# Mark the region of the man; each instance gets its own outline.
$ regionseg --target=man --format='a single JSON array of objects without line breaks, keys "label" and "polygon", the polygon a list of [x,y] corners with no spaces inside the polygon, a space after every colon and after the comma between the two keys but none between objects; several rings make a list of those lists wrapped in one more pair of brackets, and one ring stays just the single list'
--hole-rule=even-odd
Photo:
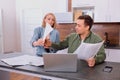
[{"label": "man", "polygon": [[[102,41],[102,39],[97,35],[91,31],[91,28],[93,24],[93,19],[88,15],[82,15],[84,16],[79,16],[76,22],[76,28],[75,26],[76,33],[72,33],[68,36],[62,41],[58,44],[53,43],[48,40],[46,40],[45,45],[45,46],[49,46],[50,48],[50,46],[58,50],[59,50],[63,49],[68,48],[68,53],[74,53],[74,52],[80,45],[82,41],[86,43],[97,43]],[[96,63],[97,64],[102,63],[105,59],[106,57],[105,52],[103,44],[102,46],[98,52],[96,56],[92,57],[87,60],[86,60],[88,64],[89,67],[94,67]]]}]

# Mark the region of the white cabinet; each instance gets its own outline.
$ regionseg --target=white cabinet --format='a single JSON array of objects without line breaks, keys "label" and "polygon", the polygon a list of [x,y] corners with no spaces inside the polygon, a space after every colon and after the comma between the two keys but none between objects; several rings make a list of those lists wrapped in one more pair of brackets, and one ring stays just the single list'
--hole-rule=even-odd
[{"label": "white cabinet", "polygon": [[110,20],[112,22],[120,22],[120,8],[119,10],[120,6],[120,0],[109,0],[109,8]]},{"label": "white cabinet", "polygon": [[119,17],[120,12],[119,7],[120,7],[119,2],[120,4],[120,0],[97,0],[99,1],[95,1],[95,5],[94,16],[95,22],[120,22],[120,15]]},{"label": "white cabinet", "polygon": [[120,62],[120,50],[118,49],[105,49],[106,55],[106,60],[104,61],[116,62]]},{"label": "white cabinet", "polygon": [[83,7],[89,7],[93,6],[94,8],[94,21],[97,22],[120,22],[120,14],[119,16],[120,12],[120,9],[119,11],[120,5],[119,6],[120,0],[72,0],[72,5],[73,9],[75,7],[80,7],[78,8]]},{"label": "white cabinet", "polygon": [[80,7],[89,6],[93,6],[94,4],[94,0],[72,0],[72,7]]},{"label": "white cabinet", "polygon": [[108,10],[108,0],[97,0],[95,3],[94,16],[94,21],[97,22],[108,22],[109,17],[108,13],[109,14],[107,10]]}]

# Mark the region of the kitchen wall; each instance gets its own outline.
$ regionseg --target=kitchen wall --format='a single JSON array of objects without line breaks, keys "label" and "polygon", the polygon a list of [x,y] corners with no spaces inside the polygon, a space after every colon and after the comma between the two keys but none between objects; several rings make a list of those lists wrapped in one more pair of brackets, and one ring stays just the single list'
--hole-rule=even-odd
[{"label": "kitchen wall", "polygon": [[[30,37],[31,37],[33,36],[29,34],[33,33],[33,31],[36,26],[36,24],[39,24],[41,23],[42,18],[42,16],[43,16],[48,12],[58,13],[59,12],[66,12],[68,11],[67,4],[67,0],[57,0],[59,1],[53,0],[16,0],[16,16],[17,20],[16,18],[17,24],[17,42],[18,40],[17,45],[18,45],[17,48],[18,51],[26,52],[30,53],[28,52],[32,52],[29,47],[30,47],[29,40],[30,42]],[[32,20],[30,24],[29,21],[31,20]],[[35,24],[35,22],[34,20],[37,20]],[[37,19],[40,18],[41,18],[41,19]]]},{"label": "kitchen wall", "polygon": [[16,29],[16,10],[15,6],[16,8],[15,3],[16,5],[15,0],[0,0],[0,7],[2,11],[2,21],[3,27],[2,25],[3,32],[3,36],[2,34],[3,40],[3,45],[4,43],[3,48],[4,50],[3,51],[7,53],[8,52],[16,51],[16,45],[17,47],[16,42],[17,44],[16,37],[16,32],[17,34]]},{"label": "kitchen wall", "polygon": [[[21,51],[21,45],[22,41],[21,43],[22,38],[21,40],[22,35],[21,35],[23,31],[21,27],[22,26],[23,28],[22,24],[23,18],[22,19],[23,15],[22,17],[23,10],[32,9],[36,9],[41,11],[41,13],[46,14],[44,13],[51,12],[64,12],[68,11],[67,4],[67,0],[58,0],[56,3],[56,0],[51,0],[53,1],[49,0],[0,0],[0,8],[2,9],[3,25],[3,35],[1,35],[5,38],[3,38],[4,44],[3,42],[4,46],[3,45],[4,49],[5,54],[6,53],[18,51]],[[24,32],[23,34],[25,34]]]},{"label": "kitchen wall", "polygon": [[[119,45],[120,39],[119,40],[120,27],[120,23],[94,23],[93,28],[92,26],[92,31],[96,33],[102,37],[102,39],[106,40],[104,39],[106,39],[105,33],[107,33],[108,34],[109,46],[114,46],[112,47],[119,46],[120,44]],[[68,35],[73,32],[75,32],[75,24],[73,23],[60,23],[57,27],[58,31],[59,29],[60,35],[60,39],[62,40]]]},{"label": "kitchen wall", "polygon": [[[120,23],[95,23],[93,26],[92,30],[96,33],[99,34],[105,41],[106,37],[107,37],[108,40],[110,45],[108,46],[119,46],[120,44],[119,43],[120,41],[119,36],[120,38],[119,32],[120,34]],[[107,33],[107,36],[106,35]]]}]

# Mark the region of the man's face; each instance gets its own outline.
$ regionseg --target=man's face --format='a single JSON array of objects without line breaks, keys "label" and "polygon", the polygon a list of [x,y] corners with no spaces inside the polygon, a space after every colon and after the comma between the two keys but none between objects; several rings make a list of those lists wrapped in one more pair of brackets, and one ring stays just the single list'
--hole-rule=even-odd
[{"label": "man's face", "polygon": [[79,18],[76,22],[76,28],[75,26],[76,33],[81,35],[86,33],[89,29],[89,26],[87,26],[84,24],[84,20],[80,19]]}]

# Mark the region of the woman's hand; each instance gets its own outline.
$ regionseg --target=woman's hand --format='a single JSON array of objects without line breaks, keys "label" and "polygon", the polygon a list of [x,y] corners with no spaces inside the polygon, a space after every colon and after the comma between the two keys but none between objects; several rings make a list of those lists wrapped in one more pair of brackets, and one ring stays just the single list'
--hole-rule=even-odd
[{"label": "woman's hand", "polygon": [[38,39],[37,41],[33,42],[33,45],[36,46],[44,46],[44,42],[43,39]]},{"label": "woman's hand", "polygon": [[96,58],[92,57],[88,59],[87,62],[89,67],[94,67],[95,65],[95,59]]}]

